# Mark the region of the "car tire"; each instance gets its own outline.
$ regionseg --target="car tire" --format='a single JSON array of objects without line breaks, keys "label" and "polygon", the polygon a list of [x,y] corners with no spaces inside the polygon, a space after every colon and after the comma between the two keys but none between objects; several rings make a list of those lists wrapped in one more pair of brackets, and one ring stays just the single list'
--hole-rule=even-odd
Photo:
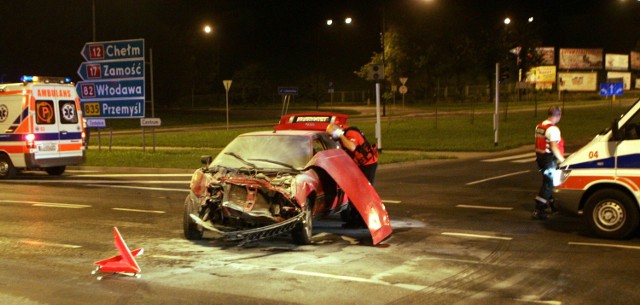
[{"label": "car tire", "polygon": [[0,155],[0,179],[8,179],[13,178],[16,174],[16,170],[8,156],[4,155]]},{"label": "car tire", "polygon": [[202,239],[204,230],[197,224],[193,220],[189,215],[193,213],[198,213],[198,206],[197,197],[191,193],[186,197],[184,205],[183,220],[183,229],[185,238],[189,240],[198,240]]},{"label": "car tire", "polygon": [[301,221],[296,225],[292,231],[292,238],[294,243],[300,245],[307,245],[312,243],[312,235],[313,237],[312,228],[313,224],[312,205],[310,200],[307,200],[304,211],[304,215]]},{"label": "car tire", "polygon": [[585,207],[584,215],[589,229],[597,235],[604,238],[615,239],[622,239],[628,237],[635,231],[638,226],[640,217],[638,207],[633,199],[628,195],[622,191],[614,189],[605,189],[596,192],[588,198]]},{"label": "car tire", "polygon": [[45,168],[45,172],[46,171],[48,175],[53,176],[58,176],[62,175],[65,171],[66,170],[66,166],[58,166],[54,167],[51,167]]}]

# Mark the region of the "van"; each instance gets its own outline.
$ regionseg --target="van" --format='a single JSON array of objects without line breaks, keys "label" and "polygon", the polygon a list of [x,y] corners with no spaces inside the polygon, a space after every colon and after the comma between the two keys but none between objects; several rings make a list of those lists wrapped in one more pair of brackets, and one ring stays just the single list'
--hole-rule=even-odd
[{"label": "van", "polygon": [[58,176],[64,173],[66,166],[81,164],[85,159],[85,135],[80,104],[75,88],[69,79],[47,77],[23,76],[20,83],[0,84],[0,178],[12,178],[18,170],[44,170],[50,175]]},{"label": "van", "polygon": [[628,237],[638,228],[640,221],[640,100],[638,100],[620,118],[613,121],[611,127],[600,133],[587,144],[571,155],[560,165],[559,180],[554,193],[557,209],[576,214],[582,214],[590,230],[600,237],[616,239]]}]

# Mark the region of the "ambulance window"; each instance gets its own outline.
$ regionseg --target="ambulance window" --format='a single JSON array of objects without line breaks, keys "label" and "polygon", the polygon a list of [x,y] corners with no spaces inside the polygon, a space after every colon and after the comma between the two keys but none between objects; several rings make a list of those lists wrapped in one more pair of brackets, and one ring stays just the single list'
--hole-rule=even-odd
[{"label": "ambulance window", "polygon": [[39,100],[35,102],[36,108],[36,123],[40,125],[48,125],[56,123],[55,118],[54,105],[53,101],[47,100]]},{"label": "ambulance window", "polygon": [[60,120],[62,124],[76,124],[78,123],[78,119],[76,110],[75,103],[74,101],[64,100],[59,101]]},{"label": "ambulance window", "polygon": [[625,139],[629,140],[640,139],[640,112],[638,112],[625,124],[624,131]]}]

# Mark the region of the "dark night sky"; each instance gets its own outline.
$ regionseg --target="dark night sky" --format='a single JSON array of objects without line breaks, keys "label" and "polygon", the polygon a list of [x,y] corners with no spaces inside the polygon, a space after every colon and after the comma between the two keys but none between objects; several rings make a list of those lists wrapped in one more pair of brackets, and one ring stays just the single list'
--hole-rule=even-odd
[{"label": "dark night sky", "polygon": [[[540,24],[545,45],[560,47],[585,47],[604,48],[606,52],[628,53],[640,38],[640,2],[629,0],[584,0],[433,0],[429,3],[423,0],[183,0],[95,0],[97,15],[97,41],[145,38],[147,47],[153,47],[156,75],[160,86],[171,81],[171,75],[178,69],[188,69],[195,56],[218,56],[222,62],[220,69],[223,78],[230,77],[234,71],[249,63],[262,63],[282,82],[312,73],[318,60],[325,73],[350,75],[370,58],[372,52],[378,50],[383,4],[388,22],[411,16],[453,23],[468,19],[478,20],[487,27],[499,27],[502,19],[509,14],[518,23],[533,15]],[[91,0],[32,0],[18,1],[0,0],[1,17],[0,22],[0,74],[5,82],[15,81],[23,74],[70,76],[77,80],[76,70],[83,59],[79,53],[84,43],[92,40],[91,19]],[[328,29],[323,23],[328,18],[341,19],[348,15],[354,19],[352,26],[340,25]],[[214,36],[206,38],[201,29],[206,22],[216,27]],[[415,29],[422,32],[430,29]]]}]

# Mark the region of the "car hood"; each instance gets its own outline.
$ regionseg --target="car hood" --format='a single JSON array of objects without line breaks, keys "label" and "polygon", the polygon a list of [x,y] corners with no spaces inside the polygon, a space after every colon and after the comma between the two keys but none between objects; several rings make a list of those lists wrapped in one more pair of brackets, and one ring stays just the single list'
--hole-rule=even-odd
[{"label": "car hood", "polygon": [[318,152],[308,163],[306,167],[319,167],[328,173],[335,181],[345,193],[353,205],[358,211],[366,223],[371,234],[374,246],[392,234],[392,230],[388,214],[385,207],[376,191],[352,159],[342,149],[332,149]]}]

